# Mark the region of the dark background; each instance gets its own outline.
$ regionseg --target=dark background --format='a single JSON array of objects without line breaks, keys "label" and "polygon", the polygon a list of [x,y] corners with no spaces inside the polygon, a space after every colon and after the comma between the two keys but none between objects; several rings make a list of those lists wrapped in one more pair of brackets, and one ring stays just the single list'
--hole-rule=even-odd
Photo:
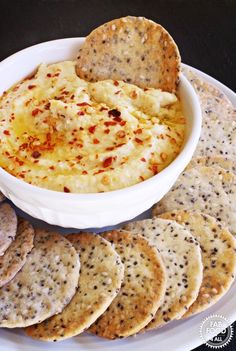
[{"label": "dark background", "polygon": [[[129,15],[145,16],[163,25],[171,33],[179,47],[183,62],[191,65],[211,75],[236,91],[236,71],[235,67],[236,57],[236,0],[140,0],[132,1],[114,0],[110,1],[94,0],[0,0],[0,61],[19,50],[34,44],[54,39],[68,37],[85,36],[93,29],[99,25],[111,19]],[[228,347],[223,348],[224,351],[236,351],[236,342],[235,337]],[[200,346],[196,351],[211,350],[205,346]]]}]

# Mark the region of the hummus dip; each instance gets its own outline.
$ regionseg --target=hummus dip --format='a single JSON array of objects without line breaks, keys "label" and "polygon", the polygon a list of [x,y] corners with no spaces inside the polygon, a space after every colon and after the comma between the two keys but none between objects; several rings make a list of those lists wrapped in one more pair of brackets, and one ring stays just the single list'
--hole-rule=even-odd
[{"label": "hummus dip", "polygon": [[93,193],[109,191],[126,187],[136,184],[156,174],[166,167],[179,153],[183,144],[185,128],[185,121],[179,100],[175,95],[156,89],[142,89],[136,86],[120,81],[107,80],[94,83],[85,82],[76,75],[74,61],[68,61],[49,65],[42,64],[35,75],[22,81],[4,93],[0,100],[0,145],[1,151],[0,166],[13,175],[31,184],[58,191],[78,193]]}]

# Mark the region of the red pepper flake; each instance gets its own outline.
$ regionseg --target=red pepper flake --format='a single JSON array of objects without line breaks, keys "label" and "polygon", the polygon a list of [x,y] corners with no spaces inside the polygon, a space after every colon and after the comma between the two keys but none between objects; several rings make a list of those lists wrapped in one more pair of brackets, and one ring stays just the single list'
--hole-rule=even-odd
[{"label": "red pepper flake", "polygon": [[115,121],[118,123],[119,123],[123,120],[119,117],[115,117],[114,120]]},{"label": "red pepper flake", "polygon": [[28,106],[32,100],[33,99],[29,99],[29,100],[25,102],[25,106]]},{"label": "red pepper flake", "polygon": [[85,114],[83,111],[79,111],[78,113],[77,111],[77,115],[82,116]]},{"label": "red pepper flake", "polygon": [[70,193],[70,189],[65,186],[64,189],[65,194],[66,193]]},{"label": "red pepper flake", "polygon": [[141,134],[142,133],[142,129],[140,128],[136,130],[135,129],[134,134]]},{"label": "red pepper flake", "polygon": [[119,86],[119,82],[116,80],[114,80],[114,84],[115,86]]},{"label": "red pepper flake", "polygon": [[171,143],[176,144],[177,142],[175,138],[171,138],[170,141]]},{"label": "red pepper flake", "polygon": [[116,148],[114,147],[108,147],[107,146],[106,151],[112,151]]},{"label": "red pepper flake", "polygon": [[143,144],[143,141],[141,139],[137,138],[134,139],[136,143],[137,142],[139,144]]},{"label": "red pepper flake", "polygon": [[41,155],[41,153],[37,151],[34,151],[31,155],[32,157],[36,159],[40,157]]},{"label": "red pepper flake", "polygon": [[[78,128],[82,131],[85,129],[82,127]],[[76,131],[76,130],[75,129],[75,131]]]},{"label": "red pepper flake", "polygon": [[49,169],[54,170],[56,168],[54,166],[50,166]]},{"label": "red pepper flake", "polygon": [[93,173],[94,175],[99,174],[105,172],[105,170],[98,170],[97,172]]},{"label": "red pepper flake", "polygon": [[105,122],[104,123],[104,124],[107,128],[109,126],[113,126],[117,124],[115,121],[107,121]]},{"label": "red pepper flake", "polygon": [[95,125],[88,128],[88,129],[91,134],[94,134],[95,130],[97,126]]},{"label": "red pepper flake", "polygon": [[20,145],[19,150],[25,150],[28,146],[28,144],[26,143],[24,143]]},{"label": "red pepper flake", "polygon": [[88,174],[88,172],[84,170],[85,171],[82,171],[83,176],[84,175]]},{"label": "red pepper flake", "polygon": [[80,106],[92,106],[90,104],[86,102],[81,102],[83,103],[78,103],[75,105]]},{"label": "red pepper flake", "polygon": [[145,180],[143,176],[139,176],[139,178],[142,180],[140,181],[144,181]]},{"label": "red pepper flake", "polygon": [[146,160],[143,156],[140,160],[143,162],[146,162]]},{"label": "red pepper flake", "polygon": [[31,116],[35,116],[39,114],[39,113],[43,113],[41,112],[43,111],[38,108],[37,108],[33,110],[31,114],[33,115]]},{"label": "red pepper flake", "polygon": [[101,142],[99,140],[95,138],[94,140],[93,138],[93,144],[99,144]]},{"label": "red pepper flake", "polygon": [[133,91],[131,94],[131,98],[136,99],[138,95],[137,95],[136,91]]},{"label": "red pepper flake", "polygon": [[60,75],[59,71],[58,73],[56,73],[55,72],[54,77],[58,77]]},{"label": "red pepper flake", "polygon": [[52,75],[53,74],[49,73],[48,72],[47,77],[51,78],[49,77],[52,77]]},{"label": "red pepper flake", "polygon": [[73,93],[70,98],[73,99],[74,99],[75,95]]},{"label": "red pepper flake", "polygon": [[17,162],[21,167],[24,163],[24,162],[20,160],[16,157],[15,158],[15,162]]},{"label": "red pepper flake", "polygon": [[108,114],[111,118],[111,116],[114,117],[120,117],[121,113],[121,112],[116,109],[113,109],[108,111]]},{"label": "red pepper flake", "polygon": [[111,166],[111,165],[113,161],[113,157],[110,157],[106,158],[103,162],[103,167],[106,168],[110,166]]},{"label": "red pepper flake", "polygon": [[123,126],[126,125],[126,121],[122,120],[119,124],[121,125],[119,126]]},{"label": "red pepper flake", "polygon": [[36,87],[36,85],[29,85],[28,88],[30,90]]},{"label": "red pepper flake", "polygon": [[104,132],[105,134],[109,134],[110,133],[110,129],[105,129]]},{"label": "red pepper flake", "polygon": [[157,164],[153,164],[151,167],[151,169],[154,174],[154,175],[158,173],[158,165]]},{"label": "red pepper flake", "polygon": [[50,108],[50,102],[49,102],[45,104],[44,107],[45,110],[49,110]]},{"label": "red pepper flake", "polygon": [[7,130],[4,130],[3,133],[4,134],[9,136],[10,134],[11,133]]},{"label": "red pepper flake", "polygon": [[115,95],[117,95],[122,91],[120,90],[119,90],[115,92]]},{"label": "red pepper flake", "polygon": [[100,111],[107,111],[108,109],[109,108],[102,107],[101,106]]}]

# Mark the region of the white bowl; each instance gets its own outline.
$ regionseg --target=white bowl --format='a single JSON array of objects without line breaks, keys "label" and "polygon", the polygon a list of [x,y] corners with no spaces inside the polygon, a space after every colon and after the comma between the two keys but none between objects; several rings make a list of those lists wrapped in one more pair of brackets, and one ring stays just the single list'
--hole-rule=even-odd
[{"label": "white bowl", "polygon": [[[18,207],[32,216],[48,223],[65,227],[84,228],[94,227],[98,228],[119,223],[133,218],[149,208],[166,194],[190,160],[196,147],[201,132],[201,111],[198,99],[191,85],[181,73],[179,91],[183,103],[184,113],[187,120],[187,128],[185,142],[182,150],[176,159],[166,168],[158,174],[143,182],[130,187],[105,193],[89,194],[78,194],[57,192],[37,187],[16,178],[0,168],[0,190]],[[0,95],[14,84],[33,72],[40,63],[52,63],[75,58],[79,48],[83,42],[84,38],[68,38],[42,43],[23,50],[11,56],[0,63]]]}]

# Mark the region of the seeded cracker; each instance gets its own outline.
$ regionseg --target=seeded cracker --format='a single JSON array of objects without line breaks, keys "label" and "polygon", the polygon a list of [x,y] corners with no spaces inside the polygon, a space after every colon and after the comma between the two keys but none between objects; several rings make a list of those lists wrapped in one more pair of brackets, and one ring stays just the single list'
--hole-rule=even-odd
[{"label": "seeded cracker", "polygon": [[188,165],[186,169],[194,168],[200,166],[219,166],[223,168],[236,174],[236,165],[233,161],[232,159],[226,157],[218,156],[215,156],[211,157],[199,157],[193,158],[189,164]]},{"label": "seeded cracker", "polygon": [[17,226],[17,217],[14,210],[9,204],[5,203],[3,203],[0,207],[0,256],[2,256],[14,239],[16,234]]},{"label": "seeded cracker", "polygon": [[200,100],[203,115],[203,119],[207,118],[210,119],[217,119],[236,120],[236,109],[231,102],[224,93],[215,86],[204,80],[201,76],[194,72],[189,68],[183,67],[182,70],[184,74],[193,86]]},{"label": "seeded cracker", "polygon": [[199,294],[196,300],[191,306],[184,316],[184,318],[195,314],[204,311],[215,303],[228,291],[234,280],[236,268],[236,243],[234,238],[228,230],[224,228],[212,217],[199,212],[183,211],[172,211],[174,212],[165,213],[160,216],[161,218],[172,219],[185,226],[198,241],[200,243],[203,263],[204,267],[203,272],[203,279]]},{"label": "seeded cracker", "polygon": [[26,262],[27,256],[33,247],[34,234],[34,230],[30,223],[24,220],[20,220],[18,224],[17,233],[15,239],[9,247],[5,252],[4,255],[0,257],[0,287],[8,283],[17,273],[23,266]]},{"label": "seeded cracker", "polygon": [[180,61],[181,61],[178,49],[173,39],[165,29],[160,25],[143,17],[135,17],[130,16],[113,20],[97,28],[90,33],[78,53],[77,66],[77,74],[82,78],[89,81],[96,81],[108,79],[121,80],[131,83],[143,88],[150,87],[172,92],[176,90],[179,79]]},{"label": "seeded cracker", "polygon": [[179,210],[198,210],[214,217],[230,230],[232,234],[236,234],[236,210],[235,206],[236,198],[236,177],[232,172],[224,170],[223,168],[215,166],[213,167],[208,167],[200,166],[189,170],[185,170],[171,189],[163,198],[160,202],[156,204],[153,210],[153,216],[158,215],[168,211]]},{"label": "seeded cracker", "polygon": [[54,316],[40,324],[29,327],[25,330],[26,334],[34,338],[49,341],[57,341],[71,337],[83,332],[86,329],[106,310],[119,291],[124,274],[124,268],[119,256],[109,243],[98,235],[89,233],[80,233],[78,234],[71,234],[67,235],[67,239],[73,244],[80,257],[81,269],[78,289],[71,301],[60,314]]},{"label": "seeded cracker", "polygon": [[102,236],[113,244],[115,249],[121,257],[125,267],[125,277],[119,293],[107,310],[92,326],[89,330],[96,335],[110,339],[126,337],[134,334],[147,325],[152,318],[163,301],[166,285],[166,276],[164,267],[160,255],[156,249],[148,244],[148,242],[142,237],[125,232],[112,231]]},{"label": "seeded cracker", "polygon": [[7,284],[0,289],[0,326],[9,328],[20,327],[25,327],[42,321],[61,311],[68,304],[75,293],[78,282],[80,265],[78,256],[75,250],[67,239],[55,232],[51,232],[44,230],[36,230],[34,242],[34,247],[28,256],[26,262],[20,272]]},{"label": "seeded cracker", "polygon": [[222,157],[231,159],[234,162],[236,162],[236,121],[230,121],[222,119],[209,119],[205,118],[203,121],[201,134],[197,148],[194,155],[195,157],[202,156],[213,157],[217,155],[221,155]]},{"label": "seeded cracker", "polygon": [[172,320],[181,318],[196,299],[198,295],[202,280],[202,267],[200,246],[193,236],[182,226],[173,221],[156,218],[135,222],[131,222],[124,227],[136,234],[140,234],[148,240],[153,245],[157,247],[162,256],[167,272],[167,286],[164,301],[156,313],[153,319],[145,329],[148,330],[160,327]]}]

